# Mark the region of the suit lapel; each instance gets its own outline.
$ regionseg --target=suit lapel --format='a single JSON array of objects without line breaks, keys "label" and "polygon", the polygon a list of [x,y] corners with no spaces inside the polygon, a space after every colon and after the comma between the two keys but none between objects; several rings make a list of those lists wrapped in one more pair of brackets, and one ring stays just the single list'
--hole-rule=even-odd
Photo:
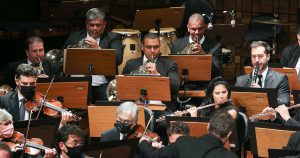
[{"label": "suit lapel", "polygon": [[265,84],[264,88],[268,88],[271,87],[272,83],[274,79],[273,77],[273,73],[271,69],[269,69],[266,76],[265,81],[265,82],[264,86]]},{"label": "suit lapel", "polygon": [[12,107],[12,112],[13,120],[15,121],[19,121],[20,119],[19,104],[18,94],[17,90],[15,90],[9,99],[10,106]]}]

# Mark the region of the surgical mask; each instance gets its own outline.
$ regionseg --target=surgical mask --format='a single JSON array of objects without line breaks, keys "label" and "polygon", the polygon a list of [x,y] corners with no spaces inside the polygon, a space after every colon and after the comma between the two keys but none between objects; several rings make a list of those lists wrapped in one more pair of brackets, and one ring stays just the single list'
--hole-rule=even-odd
[{"label": "surgical mask", "polygon": [[126,123],[122,123],[117,121],[115,124],[115,126],[118,130],[120,133],[126,134],[130,132],[130,128],[131,124]]},{"label": "surgical mask", "polygon": [[4,129],[0,130],[0,135],[4,136],[6,138],[11,136],[12,134],[13,136],[14,128],[14,127],[12,123],[10,124]]},{"label": "surgical mask", "polygon": [[34,86],[19,86],[19,89],[22,95],[27,99],[32,99],[35,94],[36,90],[36,87]]},{"label": "surgical mask", "polygon": [[68,152],[65,153],[71,158],[81,158],[82,156],[81,146],[80,145],[75,147],[69,147],[66,145],[65,145],[68,151]]}]

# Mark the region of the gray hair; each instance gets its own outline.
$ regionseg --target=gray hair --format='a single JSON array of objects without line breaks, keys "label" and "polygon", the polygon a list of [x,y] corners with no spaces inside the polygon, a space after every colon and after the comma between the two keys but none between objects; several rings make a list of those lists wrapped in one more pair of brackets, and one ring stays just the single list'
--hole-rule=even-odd
[{"label": "gray hair", "polygon": [[204,19],[202,15],[198,13],[196,13],[192,14],[189,18],[188,24],[189,23],[192,21],[195,21],[200,20],[204,22]]},{"label": "gray hair", "polygon": [[96,18],[105,19],[105,13],[101,10],[98,8],[94,8],[90,9],[88,12],[87,10],[86,16],[86,20],[91,20]]},{"label": "gray hair", "polygon": [[5,110],[4,109],[0,109],[0,122],[2,122],[6,120],[8,120],[12,121],[12,115]]},{"label": "gray hair", "polygon": [[22,76],[31,77],[37,77],[38,73],[38,70],[31,65],[29,64],[21,64],[17,67],[16,72],[15,76],[17,78],[15,79],[19,79],[22,74]]},{"label": "gray hair", "polygon": [[125,112],[129,111],[132,114],[133,120],[134,121],[136,122],[138,118],[138,109],[137,105],[133,102],[128,102],[130,101],[126,102],[125,102],[119,105],[119,107],[117,109],[116,114],[117,118],[119,114]]},{"label": "gray hair", "polygon": [[263,53],[268,54],[270,54],[272,50],[272,49],[268,43],[263,41],[253,41],[250,45],[250,49],[251,49],[259,47],[264,47],[265,48],[265,52]]}]

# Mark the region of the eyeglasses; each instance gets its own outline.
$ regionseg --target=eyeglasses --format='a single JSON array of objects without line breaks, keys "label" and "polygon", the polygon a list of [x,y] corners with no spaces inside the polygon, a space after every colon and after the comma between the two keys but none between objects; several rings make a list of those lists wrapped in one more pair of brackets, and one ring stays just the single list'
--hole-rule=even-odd
[{"label": "eyeglasses", "polygon": [[116,121],[118,123],[124,123],[130,125],[134,122],[133,121],[125,120],[123,120],[119,118],[117,118]]},{"label": "eyeglasses", "polygon": [[156,46],[143,46],[147,49],[152,49],[156,50],[161,47],[158,45],[154,45]]}]

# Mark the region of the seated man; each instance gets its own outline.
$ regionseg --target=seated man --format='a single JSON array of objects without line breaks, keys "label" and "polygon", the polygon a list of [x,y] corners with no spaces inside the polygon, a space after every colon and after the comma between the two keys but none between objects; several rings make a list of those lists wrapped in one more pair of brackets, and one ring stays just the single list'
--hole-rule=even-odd
[{"label": "seated man", "polygon": [[[36,92],[36,84],[37,80],[38,70],[36,69],[32,66],[28,64],[23,64],[19,65],[16,71],[15,80],[17,87],[14,91],[3,96],[0,96],[0,108],[2,108],[9,112],[13,117],[14,122],[22,120],[28,120],[29,118],[29,113],[30,112],[25,109],[25,102],[32,99],[34,96]],[[62,113],[61,125],[65,124],[69,121],[73,121],[72,114],[68,112],[63,112],[65,113]]]},{"label": "seated man", "polygon": [[197,13],[190,15],[188,22],[187,28],[189,33],[189,36],[184,37],[177,40],[172,44],[171,49],[171,53],[174,54],[211,54],[213,57],[212,66],[212,70],[211,74],[213,79],[214,78],[221,75],[221,64],[220,60],[221,56],[221,44],[205,35],[204,35],[207,28],[207,26],[201,14]]},{"label": "seated man", "polygon": [[101,142],[105,142],[117,140],[121,140],[131,138],[135,138],[140,137],[144,133],[138,132],[145,128],[138,124],[137,125],[138,117],[138,108],[136,104],[132,102],[124,102],[117,108],[116,115],[116,122],[114,125],[115,127],[101,133]]},{"label": "seated man", "polygon": [[10,85],[12,88],[16,87],[14,80],[15,75],[17,67],[21,64],[31,64],[38,69],[38,77],[42,77],[43,78],[48,77],[52,77],[53,75],[57,75],[61,73],[61,69],[59,64],[52,63],[46,60],[44,60],[45,55],[44,48],[44,42],[41,38],[36,36],[31,36],[33,37],[28,37],[25,42],[25,50],[27,58],[17,61],[8,63],[8,65],[5,71],[4,82],[4,84]]},{"label": "seated man", "polygon": [[260,41],[255,41],[250,44],[251,51],[251,57],[252,65],[255,66],[257,65],[258,69],[254,69],[252,73],[244,75],[237,77],[236,84],[237,87],[243,87],[264,88],[275,88],[277,91],[277,101],[278,105],[282,105],[282,104],[286,105],[286,106],[290,104],[290,92],[288,79],[286,75],[277,72],[272,70],[268,67],[268,62],[270,58],[270,54],[271,48],[266,42]]},{"label": "seated man", "polygon": [[224,144],[228,139],[232,131],[233,127],[234,121],[230,114],[225,110],[219,110],[214,114],[210,120],[208,129],[209,133],[199,138],[186,136],[182,136],[177,139],[176,142],[169,145],[163,148],[159,149],[153,147],[146,141],[147,139],[143,137],[141,138],[139,146],[140,151],[145,157],[158,158],[162,157],[165,158],[201,158],[205,157],[210,158],[210,157],[215,158],[236,158],[237,156],[233,153],[224,148]]},{"label": "seated man", "polygon": [[55,147],[58,153],[60,158],[82,158],[84,157],[82,153],[81,148],[83,144],[84,141],[83,140],[84,137],[82,132],[81,129],[76,126],[71,124],[67,124],[59,129],[57,132],[55,142]]},{"label": "seated man", "polygon": [[[0,109],[0,141],[6,141],[10,142],[10,139],[13,137],[14,131],[15,133],[14,128],[11,114],[9,114],[6,110]],[[44,151],[44,158],[53,158],[56,154],[56,150],[54,149],[47,149],[45,150]],[[2,155],[1,154],[5,154],[5,152],[1,150],[6,150],[8,153],[8,150],[2,145],[0,145],[0,156],[1,158],[5,157]],[[20,157],[22,153],[22,150],[21,152],[13,151],[13,156],[11,157]],[[41,154],[40,154],[33,156],[36,158],[41,157]],[[25,153],[25,157],[33,157],[26,154]],[[10,155],[10,151],[9,149],[9,153]],[[1,148],[2,147],[4,148]]]}]

